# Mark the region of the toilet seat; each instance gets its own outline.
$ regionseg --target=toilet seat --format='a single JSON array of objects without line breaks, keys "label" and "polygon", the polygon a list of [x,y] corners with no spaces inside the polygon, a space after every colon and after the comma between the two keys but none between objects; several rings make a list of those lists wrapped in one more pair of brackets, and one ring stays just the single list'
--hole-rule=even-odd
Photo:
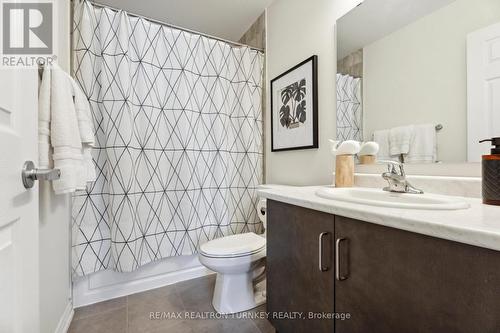
[{"label": "toilet seat", "polygon": [[265,249],[266,245],[266,239],[252,232],[247,233],[238,234],[215,239],[201,245],[200,248],[200,254],[206,257],[215,258],[230,258],[248,256],[259,252]]}]

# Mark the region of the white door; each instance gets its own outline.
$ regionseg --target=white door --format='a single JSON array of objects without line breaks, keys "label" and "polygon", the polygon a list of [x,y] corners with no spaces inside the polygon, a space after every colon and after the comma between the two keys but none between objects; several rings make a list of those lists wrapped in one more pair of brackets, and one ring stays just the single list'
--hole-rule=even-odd
[{"label": "white door", "polygon": [[26,160],[38,161],[37,152],[37,110],[38,78],[36,69],[0,69],[0,332],[16,333],[21,332],[39,332],[39,305],[38,228],[38,184],[28,191],[22,184],[21,175],[22,166]]},{"label": "white door", "polygon": [[500,23],[499,23],[469,34],[467,40],[467,65],[468,127],[468,149],[467,153],[469,162],[477,162],[481,160],[481,155],[489,154],[490,149],[487,143],[479,144],[478,140],[487,139],[493,137],[500,137]]}]

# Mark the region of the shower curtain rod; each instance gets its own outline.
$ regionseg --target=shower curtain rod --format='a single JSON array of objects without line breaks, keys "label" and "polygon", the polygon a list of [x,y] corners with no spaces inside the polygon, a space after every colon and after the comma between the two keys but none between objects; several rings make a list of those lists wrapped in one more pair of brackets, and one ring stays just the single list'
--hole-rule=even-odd
[{"label": "shower curtain rod", "polygon": [[[264,49],[259,48],[232,41],[197,31],[181,27],[171,24],[160,21],[149,17],[143,16],[138,14],[130,13],[126,11],[128,15],[134,17],[144,19],[151,22],[155,23],[172,28],[180,30],[194,34],[217,40],[234,46],[241,47],[247,47],[253,50],[264,53]],[[107,5],[103,4],[93,1],[88,1],[93,5],[100,8],[106,8],[115,11],[119,12],[124,10]]]}]

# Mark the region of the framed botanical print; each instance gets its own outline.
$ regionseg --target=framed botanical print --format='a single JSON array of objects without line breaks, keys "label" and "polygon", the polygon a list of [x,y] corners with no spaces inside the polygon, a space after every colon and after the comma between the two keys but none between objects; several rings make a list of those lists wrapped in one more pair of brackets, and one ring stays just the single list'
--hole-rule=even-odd
[{"label": "framed botanical print", "polygon": [[317,87],[317,56],[314,55],[275,78],[271,82],[271,151],[275,152],[279,151],[303,149],[318,148],[318,115],[317,106],[318,102]]}]

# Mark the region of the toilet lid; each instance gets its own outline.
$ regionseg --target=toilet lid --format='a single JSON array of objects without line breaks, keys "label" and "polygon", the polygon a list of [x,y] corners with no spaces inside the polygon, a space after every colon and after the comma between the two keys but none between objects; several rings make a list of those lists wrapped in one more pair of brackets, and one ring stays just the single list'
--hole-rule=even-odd
[{"label": "toilet lid", "polygon": [[232,257],[248,255],[258,252],[264,248],[266,244],[266,239],[252,232],[239,234],[219,238],[200,245],[200,250],[202,254],[213,257]]}]

